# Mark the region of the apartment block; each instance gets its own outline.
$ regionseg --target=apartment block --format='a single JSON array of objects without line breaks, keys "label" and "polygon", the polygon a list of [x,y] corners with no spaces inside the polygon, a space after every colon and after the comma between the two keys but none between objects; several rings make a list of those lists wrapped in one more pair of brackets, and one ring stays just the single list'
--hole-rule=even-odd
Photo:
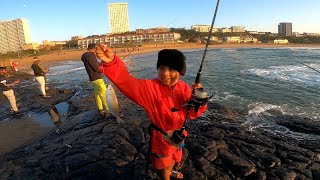
[{"label": "apartment block", "polygon": [[[192,24],[191,29],[198,32],[209,32],[211,26],[207,25],[193,25]],[[217,28],[213,27],[212,32],[217,32],[220,30]]]},{"label": "apartment block", "polygon": [[279,23],[278,28],[278,35],[281,36],[292,36],[292,23],[290,22],[281,22],[283,23]]},{"label": "apartment block", "polygon": [[230,28],[232,32],[246,32],[245,27],[243,26],[231,26]]},{"label": "apartment block", "polygon": [[181,35],[177,33],[171,32],[156,32],[158,33],[139,34],[129,33],[123,34],[105,35],[90,37],[85,38],[81,39],[78,40],[78,44],[79,48],[86,49],[89,43],[107,43],[109,47],[126,44],[137,45],[141,45],[145,43],[170,43],[177,42],[181,37]]},{"label": "apartment block", "polygon": [[23,18],[19,18],[19,19],[7,21],[0,21],[0,53],[14,52],[17,51],[22,50],[25,45],[31,43],[30,31],[28,22],[27,20]]},{"label": "apartment block", "polygon": [[109,18],[110,26],[110,33],[114,34],[117,33],[121,33],[128,32],[130,31],[129,24],[128,7],[128,3],[123,2],[120,2],[116,3],[108,3]]}]

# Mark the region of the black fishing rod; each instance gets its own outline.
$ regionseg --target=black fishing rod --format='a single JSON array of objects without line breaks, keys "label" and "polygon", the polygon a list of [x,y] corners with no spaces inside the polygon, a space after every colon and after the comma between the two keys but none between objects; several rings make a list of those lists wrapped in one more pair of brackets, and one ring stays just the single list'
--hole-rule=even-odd
[{"label": "black fishing rod", "polygon": [[206,44],[203,55],[199,70],[195,79],[195,83],[199,83],[200,81],[202,68],[206,55],[207,50],[209,43],[212,32],[212,31],[216,17],[219,5],[220,0],[217,0],[216,8],[215,11],[213,19],[211,25],[209,32],[208,38]]},{"label": "black fishing rod", "polygon": [[[186,117],[184,121],[183,125],[180,129],[173,131],[173,133],[171,139],[172,144],[178,144],[182,143],[185,138],[184,133],[183,133],[186,127],[187,121],[188,121],[188,117],[192,107],[194,108],[194,112],[196,112],[197,113],[201,106],[205,105],[212,96],[208,96],[206,91],[202,88],[199,88],[192,90],[192,95],[190,101],[181,107],[187,107]],[[200,81],[202,68],[203,64],[206,54],[209,42],[210,37],[212,33],[212,31],[217,13],[220,0],[217,0],[216,8],[209,33],[208,38],[204,52],[200,67],[195,80],[195,83],[199,83]],[[182,108],[177,109],[175,108],[171,108],[171,111],[174,112],[178,111]]]},{"label": "black fishing rod", "polygon": [[319,73],[320,73],[320,71],[314,68],[307,65],[303,63],[293,59],[294,61],[307,67]]}]

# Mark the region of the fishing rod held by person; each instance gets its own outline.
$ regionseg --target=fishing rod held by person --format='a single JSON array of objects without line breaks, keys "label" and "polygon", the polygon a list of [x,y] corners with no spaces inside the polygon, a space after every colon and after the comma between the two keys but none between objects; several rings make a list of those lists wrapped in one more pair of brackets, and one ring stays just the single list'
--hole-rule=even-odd
[{"label": "fishing rod held by person", "polygon": [[213,19],[211,25],[208,36],[206,44],[203,55],[199,70],[195,79],[195,83],[199,83],[200,81],[202,68],[204,60],[206,56],[206,54],[210,40],[210,39],[212,32],[212,31],[216,17],[219,5],[220,0],[217,0],[216,8],[215,11]]},{"label": "fishing rod held by person", "polygon": [[[202,88],[195,88],[192,93],[192,97],[189,103],[189,106],[194,107],[195,111],[196,113],[202,105],[208,102],[208,100],[214,95],[208,95],[208,93]],[[214,14],[209,32],[206,44],[201,62],[199,69],[199,70],[195,79],[194,83],[200,83],[201,73],[206,54],[210,40],[211,34],[212,34],[212,30],[214,25],[217,13],[220,1],[221,0],[217,0],[217,2]]]},{"label": "fishing rod held by person", "polygon": [[[177,144],[175,145],[180,146],[180,143],[184,141],[185,137],[184,132],[186,128],[186,124],[188,121],[188,117],[192,107],[193,109],[194,107],[194,112],[196,112],[197,113],[201,106],[205,105],[213,95],[208,95],[208,94],[204,88],[197,88],[193,90],[192,89],[192,93],[191,98],[188,103],[187,103],[183,105],[179,108],[171,108],[171,111],[174,112],[178,111],[183,107],[187,107],[187,111],[185,120],[182,127],[180,129],[173,131],[172,136],[169,141],[173,144]],[[209,33],[208,38],[199,70],[195,79],[195,84],[200,82],[202,68],[206,53],[208,47],[209,41],[211,35],[215,20],[220,0],[217,0],[217,3],[214,15]]]}]

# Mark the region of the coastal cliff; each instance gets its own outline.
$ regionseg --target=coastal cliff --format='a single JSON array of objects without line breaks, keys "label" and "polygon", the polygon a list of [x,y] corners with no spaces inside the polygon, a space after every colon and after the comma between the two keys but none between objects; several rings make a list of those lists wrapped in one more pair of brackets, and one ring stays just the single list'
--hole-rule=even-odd
[{"label": "coastal cliff", "polygon": [[[91,84],[83,83],[80,89],[51,89],[52,99],[37,101],[29,97],[32,92],[32,86],[28,91],[17,88],[16,95],[27,103],[29,110],[41,107],[43,112],[48,111],[51,106],[57,103],[66,102],[70,105],[65,121],[54,127],[47,133],[7,153],[0,156],[0,179],[104,179],[158,179],[157,173],[150,167],[146,174],[146,160],[149,138],[147,131],[149,121],[144,111],[124,96],[118,90],[117,94],[124,124],[118,125],[115,118],[111,118],[104,120],[99,120],[98,114],[95,108]],[[183,164],[181,171],[184,175],[184,179],[320,179],[320,143],[318,139],[303,140],[264,131],[258,128],[253,130],[244,125],[247,114],[243,112],[211,102],[205,116],[190,122],[187,126],[189,133],[184,150]],[[294,132],[320,136],[320,122],[315,122],[299,117],[284,115],[278,112],[269,112],[273,115],[268,118],[277,124],[287,128]],[[24,87],[33,84],[31,78],[25,78]],[[17,121],[24,121],[24,116],[13,119]]]}]

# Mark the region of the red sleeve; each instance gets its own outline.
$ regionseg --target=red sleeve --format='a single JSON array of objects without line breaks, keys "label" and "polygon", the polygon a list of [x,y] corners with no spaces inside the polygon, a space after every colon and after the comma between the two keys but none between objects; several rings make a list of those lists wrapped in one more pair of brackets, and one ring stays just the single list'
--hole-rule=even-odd
[{"label": "red sleeve", "polygon": [[201,107],[200,108],[197,113],[195,113],[193,107],[190,112],[189,117],[190,120],[194,119],[198,117],[206,110],[208,105],[207,104]]},{"label": "red sleeve", "polygon": [[149,93],[146,88],[145,89],[148,80],[146,80],[138,79],[130,75],[125,65],[119,57],[115,55],[115,57],[113,61],[109,63],[102,63],[99,69],[100,69],[111,82],[126,96],[133,101],[139,105],[143,107],[144,106],[144,102],[148,101],[144,99],[147,95]]},{"label": "red sleeve", "polygon": [[[201,115],[207,108],[207,104],[199,108],[198,112],[196,113],[194,112],[194,108],[192,107],[189,113],[189,116],[188,116],[190,120],[195,119]],[[191,99],[192,93],[192,89],[186,84],[183,91],[184,91],[184,95],[185,94],[187,99],[184,100],[187,102]],[[186,109],[185,110],[186,112]]]}]

